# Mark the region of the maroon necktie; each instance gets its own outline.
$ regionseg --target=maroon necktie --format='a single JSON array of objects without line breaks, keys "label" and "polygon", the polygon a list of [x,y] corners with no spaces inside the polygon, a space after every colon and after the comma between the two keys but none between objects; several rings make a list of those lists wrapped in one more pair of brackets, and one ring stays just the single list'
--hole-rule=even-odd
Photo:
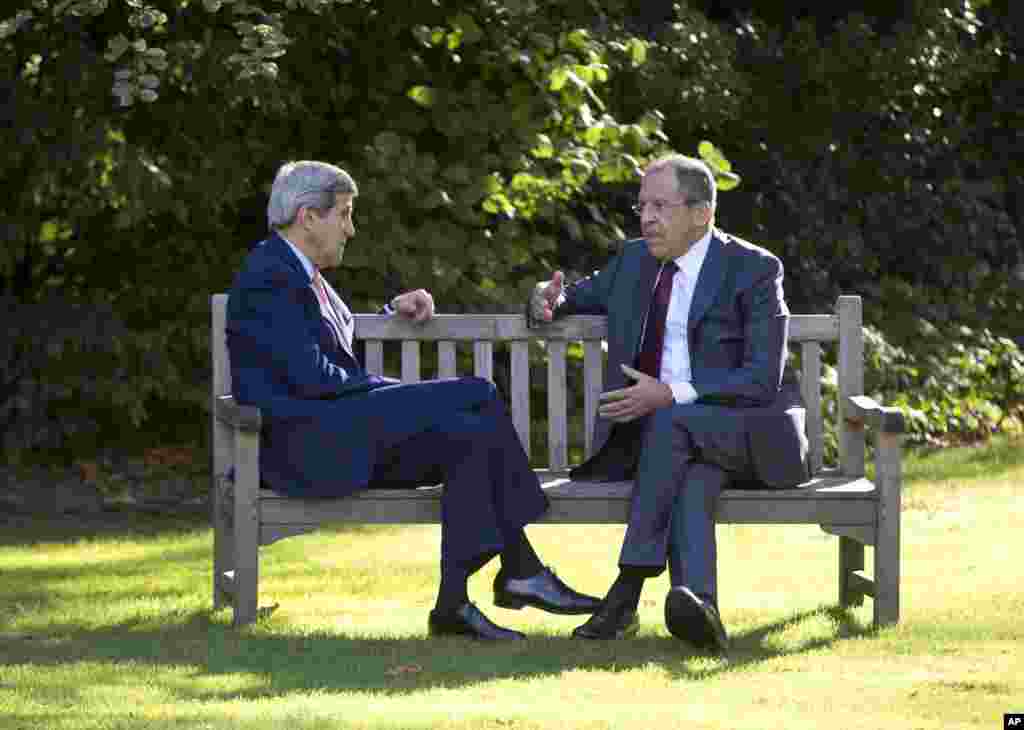
[{"label": "maroon necktie", "polygon": [[671,294],[674,275],[679,269],[674,261],[669,260],[663,264],[653,296],[645,327],[642,344],[637,360],[637,369],[656,379],[660,379],[662,354],[666,320]]}]

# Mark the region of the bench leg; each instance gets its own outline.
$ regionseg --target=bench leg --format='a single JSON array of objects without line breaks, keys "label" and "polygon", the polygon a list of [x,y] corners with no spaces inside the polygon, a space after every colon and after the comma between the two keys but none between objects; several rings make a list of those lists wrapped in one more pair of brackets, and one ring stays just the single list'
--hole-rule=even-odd
[{"label": "bench leg", "polygon": [[862,592],[856,590],[852,583],[851,576],[857,571],[864,569],[864,545],[850,537],[839,536],[838,565],[839,569],[838,602],[841,607],[859,606],[863,604],[864,597]]},{"label": "bench leg", "polygon": [[234,494],[233,541],[234,555],[234,626],[241,626],[255,622],[257,616],[258,592],[259,507],[258,500],[259,478],[258,466],[259,452],[259,434],[248,432],[237,432],[235,443],[235,456],[236,474]]},{"label": "bench leg", "polygon": [[213,417],[212,436],[213,443],[211,473],[211,519],[214,541],[212,583],[214,611],[234,603],[232,592],[225,590],[224,575],[234,570],[234,549],[231,522],[233,515],[233,485],[228,479],[227,474],[233,462],[233,430]]},{"label": "bench leg", "polygon": [[217,610],[234,604],[233,591],[225,588],[224,576],[230,573],[233,577],[235,568],[234,553],[234,538],[232,525],[233,509],[233,498],[231,486],[225,477],[215,475],[214,481],[211,518],[214,532],[213,576],[213,609]]},{"label": "bench leg", "polygon": [[876,479],[882,495],[878,505],[875,550],[875,566],[874,623],[876,627],[899,622],[900,598],[899,594],[900,574],[901,467],[900,456],[900,435],[883,433],[879,435],[876,459]]}]

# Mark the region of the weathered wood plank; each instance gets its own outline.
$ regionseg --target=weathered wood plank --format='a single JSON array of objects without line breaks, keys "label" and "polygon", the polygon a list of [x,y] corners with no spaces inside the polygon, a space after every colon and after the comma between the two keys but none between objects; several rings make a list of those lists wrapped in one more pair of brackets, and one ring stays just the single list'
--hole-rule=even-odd
[{"label": "weathered wood plank", "polygon": [[211,299],[212,320],[211,339],[211,350],[213,370],[213,397],[230,394],[232,386],[231,375],[226,339],[226,309],[228,297],[226,294],[214,294]]},{"label": "weathered wood plank", "polygon": [[560,341],[548,342],[547,351],[548,358],[547,367],[547,384],[549,468],[555,470],[564,469],[568,463],[567,394],[567,372],[566,365],[567,343]]},{"label": "weathered wood plank", "polygon": [[816,342],[803,342],[802,347],[802,369],[801,386],[806,412],[806,433],[808,441],[808,457],[812,474],[817,474],[823,463],[823,444],[824,426],[821,404],[821,345]]},{"label": "weathered wood plank", "polygon": [[259,483],[259,432],[237,431],[235,437],[235,471],[233,525],[235,554],[234,577],[235,588],[234,625],[239,626],[256,621],[258,600],[258,571],[259,505],[258,501]]},{"label": "weathered wood plank", "polygon": [[244,431],[259,431],[262,423],[262,417],[259,409],[251,406],[238,405],[232,396],[224,395],[214,398],[214,418],[229,426]]},{"label": "weathered wood plank", "polygon": [[379,340],[367,340],[365,343],[365,367],[368,373],[380,376],[384,376],[383,355],[383,342]]},{"label": "weathered wood plank", "polygon": [[[461,314],[457,315],[438,314],[426,323],[414,324],[401,317],[389,317],[372,314],[355,314],[355,336],[360,339],[398,340],[413,339],[424,341],[443,340],[516,340],[539,339],[562,341],[583,340],[600,340],[608,338],[605,317],[585,315],[566,317],[534,329],[527,328],[524,315],[518,314],[492,315]],[[811,340],[830,342],[838,339],[838,318],[833,315],[798,315],[791,315],[789,329],[789,341],[796,342]]]},{"label": "weathered wood plank", "polygon": [[493,342],[487,341],[478,341],[474,343],[474,374],[479,377],[493,382]]},{"label": "weathered wood plank", "polygon": [[[782,490],[725,490],[721,496],[717,520],[724,524],[732,523],[870,525],[875,518],[874,484],[864,479],[851,480],[815,480],[821,486]],[[303,499],[281,496],[266,490],[261,492],[262,520],[272,524],[317,524],[321,522],[415,523],[437,523],[440,518],[440,487],[413,490],[372,490],[343,499]],[[539,474],[551,503],[558,506],[542,518],[542,522],[578,524],[587,523],[623,523],[628,519],[631,482],[599,483],[572,483],[563,473],[541,470]]]},{"label": "weathered wood plank", "polygon": [[589,458],[593,452],[593,440],[603,376],[602,343],[594,341],[583,342],[584,355],[584,428],[585,457]]},{"label": "weathered wood plank", "polygon": [[863,427],[856,426],[848,419],[850,408],[850,397],[864,394],[864,376],[861,299],[855,296],[839,296],[837,303],[837,311],[840,322],[840,333],[838,362],[839,396],[837,429],[840,463],[845,474],[852,476],[864,475],[865,443]]},{"label": "weathered wood plank", "polygon": [[401,372],[401,379],[403,383],[413,383],[420,382],[421,378],[420,373],[420,343],[417,341],[402,341]]},{"label": "weathered wood plank", "polygon": [[529,343],[525,341],[518,341],[510,343],[510,377],[511,381],[510,408],[513,423],[528,457],[531,453],[530,442],[530,403],[529,380]]},{"label": "weathered wood plank", "polygon": [[861,396],[852,396],[847,403],[847,421],[868,425],[884,432],[894,434],[905,432],[905,420],[903,414],[898,408],[881,406],[872,398],[863,395]]},{"label": "weathered wood plank", "polygon": [[875,586],[874,621],[876,625],[881,625],[898,622],[900,611],[900,553],[901,547],[900,524],[901,502],[901,434],[882,431],[877,433],[876,450],[876,480],[879,496],[877,515],[877,533],[875,551]]},{"label": "weathered wood plank", "polygon": [[217,398],[231,393],[231,380],[226,343],[225,326],[227,295],[217,294],[211,298],[211,352],[212,360],[211,411],[210,415],[211,425],[212,456],[210,487],[211,505],[211,518],[214,533],[213,564],[213,606],[215,610],[234,602],[234,591],[225,591],[222,579],[224,573],[234,569],[234,545],[227,518],[227,497],[224,479],[233,462],[233,428],[217,417]]},{"label": "weathered wood plank", "polygon": [[[839,540],[838,553],[838,601],[840,606],[858,606],[863,604],[863,592],[856,589],[856,571],[863,570],[864,566],[864,543],[857,541],[846,535],[842,535]],[[833,532],[844,532],[850,528],[843,526],[830,525],[826,531]],[[873,541],[874,525],[856,528],[861,530],[871,532]]]},{"label": "weathered wood plank", "polygon": [[456,347],[454,341],[440,341],[438,344],[438,378],[453,378],[457,376],[456,355]]}]

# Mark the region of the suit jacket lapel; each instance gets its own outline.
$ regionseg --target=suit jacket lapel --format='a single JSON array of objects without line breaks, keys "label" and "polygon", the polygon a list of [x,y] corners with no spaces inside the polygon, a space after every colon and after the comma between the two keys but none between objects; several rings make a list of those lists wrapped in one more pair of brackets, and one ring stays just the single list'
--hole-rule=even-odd
[{"label": "suit jacket lapel", "polygon": [[[264,243],[270,251],[279,257],[288,267],[305,280],[318,313],[322,317],[319,301],[312,289],[311,282],[301,262],[284,239],[277,232],[272,232],[270,236]],[[335,311],[341,315],[343,328],[339,344],[353,359],[352,340],[354,332],[354,320],[349,309],[327,280],[323,278],[324,288],[335,307]],[[325,322],[324,324],[330,332],[335,333],[335,328]]]},{"label": "suit jacket lapel", "polygon": [[693,331],[709,308],[722,285],[726,271],[725,241],[714,232],[710,240],[708,250],[700,271],[691,303],[688,319],[688,341],[693,342]]},{"label": "suit jacket lapel", "polygon": [[660,266],[660,260],[649,254],[641,259],[634,298],[639,316],[635,322],[635,327],[632,338],[632,350],[630,354],[630,363],[634,362],[641,346],[641,336],[644,329],[644,324],[648,315],[653,295],[653,290]]}]

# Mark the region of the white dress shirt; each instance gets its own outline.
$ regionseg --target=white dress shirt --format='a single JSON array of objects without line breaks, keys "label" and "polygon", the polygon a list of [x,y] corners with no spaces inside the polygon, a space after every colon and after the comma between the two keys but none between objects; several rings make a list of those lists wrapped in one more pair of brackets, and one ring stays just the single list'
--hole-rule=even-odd
[{"label": "white dress shirt", "polygon": [[687,253],[675,259],[678,269],[674,276],[666,320],[660,376],[660,380],[671,387],[674,400],[682,405],[696,401],[697,394],[691,383],[692,376],[687,327],[692,300],[699,274],[708,250],[711,238],[711,230],[693,244]]}]

